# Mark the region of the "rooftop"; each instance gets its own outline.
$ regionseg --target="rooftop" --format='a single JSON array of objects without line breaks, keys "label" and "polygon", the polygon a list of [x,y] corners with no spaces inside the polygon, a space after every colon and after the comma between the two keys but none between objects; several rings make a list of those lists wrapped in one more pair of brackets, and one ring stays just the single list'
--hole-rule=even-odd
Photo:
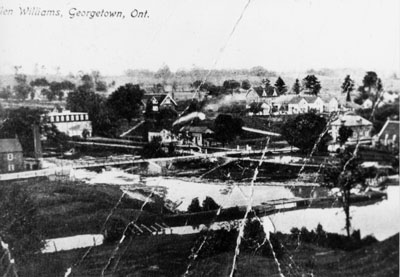
[{"label": "rooftop", "polygon": [[385,124],[382,128],[378,135],[378,138],[381,139],[385,139],[385,136],[387,135],[390,137],[394,137],[392,136],[396,135],[398,141],[400,121],[391,120],[387,120]]},{"label": "rooftop", "polygon": [[339,117],[339,118],[331,123],[332,126],[340,126],[342,125],[350,127],[353,126],[372,126],[372,123],[364,118],[360,116],[353,114],[349,113]]},{"label": "rooftop", "polygon": [[15,139],[0,139],[0,153],[21,152],[22,152],[22,147],[18,139],[14,138]]}]

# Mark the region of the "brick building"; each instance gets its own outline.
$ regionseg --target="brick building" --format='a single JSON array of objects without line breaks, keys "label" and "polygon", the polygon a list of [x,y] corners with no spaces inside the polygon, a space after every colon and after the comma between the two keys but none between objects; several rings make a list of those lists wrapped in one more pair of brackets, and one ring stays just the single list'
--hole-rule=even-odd
[{"label": "brick building", "polygon": [[0,139],[0,173],[7,173],[19,171],[24,170],[24,163],[23,156],[22,147],[19,141],[15,138],[16,139]]}]

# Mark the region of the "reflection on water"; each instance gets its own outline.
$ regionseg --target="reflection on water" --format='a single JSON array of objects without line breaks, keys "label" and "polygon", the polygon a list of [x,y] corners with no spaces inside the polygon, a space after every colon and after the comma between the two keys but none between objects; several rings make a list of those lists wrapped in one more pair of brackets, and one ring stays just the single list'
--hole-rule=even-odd
[{"label": "reflection on water", "polygon": [[104,238],[102,234],[93,235],[89,234],[80,235],[68,237],[49,239],[45,240],[45,247],[42,251],[42,253],[52,253],[54,252],[68,250],[87,247],[95,245],[99,245],[103,244]]},{"label": "reflection on water", "polygon": [[[233,184],[219,184],[199,183],[173,179],[153,178],[149,178],[145,184],[149,186],[162,186],[167,188],[166,198],[167,198],[173,201],[182,201],[182,203],[178,209],[182,211],[186,211],[192,199],[198,197],[201,203],[205,198],[207,196],[212,197],[217,203],[225,208],[230,207],[247,205],[251,190],[251,186],[237,186]],[[282,186],[255,186],[254,189],[253,205],[257,205],[269,200],[287,198],[291,198],[295,196],[291,191]],[[231,191],[230,193],[225,191]]]},{"label": "reflection on water", "polygon": [[[352,227],[355,229],[360,229],[362,237],[372,235],[379,240],[383,240],[399,232],[400,229],[397,221],[400,215],[399,204],[399,186],[392,186],[387,189],[388,199],[382,201],[368,206],[355,206],[351,207]],[[288,234],[293,227],[301,228],[303,226],[310,230],[316,228],[319,223],[322,225],[325,231],[343,234],[347,234],[344,228],[345,224],[345,215],[342,208],[335,208],[317,209],[309,208],[307,209],[275,214],[268,217],[261,218],[265,224],[272,221],[276,231],[280,231]],[[196,227],[188,226],[175,227],[171,229],[174,234],[189,234],[198,232],[207,226],[201,225]],[[267,195],[274,195],[274,187],[264,187],[258,191],[261,191]],[[210,229],[217,229],[227,224],[222,222],[212,224]]]},{"label": "reflection on water", "polygon": [[[399,204],[399,186],[391,186],[387,188],[388,199],[372,205],[359,207],[353,205],[350,209],[351,213],[351,224],[354,229],[360,229],[362,238],[368,235],[373,235],[379,240],[385,239],[399,232],[400,230],[398,220],[400,215]],[[345,215],[342,208],[333,208],[331,209],[311,209],[294,211],[272,215],[270,217],[279,231],[285,232],[289,232],[292,227],[300,228],[304,226],[310,229],[315,229],[319,222],[326,231],[344,234],[346,233],[344,228],[345,224]]]},{"label": "reflection on water", "polygon": [[[147,178],[145,182],[147,186],[164,188],[163,190],[166,198],[175,202],[182,202],[178,209],[185,212],[192,199],[198,197],[201,203],[206,196],[212,197],[219,204],[226,208],[230,207],[247,205],[251,190],[249,185],[242,184],[238,187],[236,184],[220,183],[202,183],[157,177],[155,178]],[[384,239],[398,232],[399,232],[398,219],[400,214],[399,205],[399,186],[390,186],[387,191],[388,195],[388,199],[369,206],[355,207],[351,207],[352,224],[354,229],[361,229],[361,235],[364,236],[371,234],[380,240]],[[276,227],[277,231],[289,232],[292,227],[300,228],[304,226],[310,229],[315,229],[319,222],[326,231],[345,234],[344,226],[345,224],[345,216],[342,208],[321,209],[310,209],[300,210],[276,214],[269,217]],[[272,186],[258,185],[254,187],[254,194],[253,205],[257,205],[269,200],[296,197],[304,197],[308,198],[313,190],[313,186],[296,187],[292,186],[301,182],[295,183],[291,181],[283,183],[270,182]],[[121,174],[117,168],[107,173],[111,177],[107,179],[107,183],[113,184],[118,183],[129,183],[126,178],[134,177],[138,178],[138,175],[132,175],[125,173]],[[190,226],[178,227],[173,229],[173,233],[183,233],[198,232],[199,229],[194,229]],[[326,189],[317,187],[313,196],[323,197],[327,195],[328,191]],[[97,176],[90,176],[82,174],[90,184],[90,178],[94,178]],[[218,228],[219,224],[215,224],[214,228]]]}]

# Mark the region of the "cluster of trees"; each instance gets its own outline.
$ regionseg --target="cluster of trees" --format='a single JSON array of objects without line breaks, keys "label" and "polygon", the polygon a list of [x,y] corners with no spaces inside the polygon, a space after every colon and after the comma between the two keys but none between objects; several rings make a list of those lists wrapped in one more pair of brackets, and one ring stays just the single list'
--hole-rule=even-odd
[{"label": "cluster of trees", "polygon": [[2,124],[0,127],[0,138],[12,138],[17,136],[22,146],[23,150],[25,156],[32,156],[34,151],[34,143],[32,126],[36,124],[39,128],[41,134],[46,137],[46,143],[61,150],[62,150],[67,146],[68,136],[63,133],[59,132],[57,128],[52,124],[48,123],[42,115],[46,112],[41,109],[33,109],[25,107],[20,107],[22,108],[8,110],[4,112],[4,119]]},{"label": "cluster of trees", "polygon": [[0,236],[3,241],[9,244],[9,248],[13,256],[19,263],[28,262],[30,258],[44,247],[44,239],[42,235],[39,231],[40,221],[37,207],[26,191],[18,184],[11,184],[11,186],[1,186],[0,191],[0,209],[1,213],[0,220]]},{"label": "cluster of trees", "polygon": [[[54,81],[52,82],[48,82],[46,78],[38,78],[30,82],[30,84],[34,89],[37,88],[41,89],[41,94],[45,96],[50,101],[57,99],[60,101],[62,101],[66,91],[71,91],[75,88],[75,84],[67,80],[66,80],[59,82]],[[34,96],[35,95],[30,96],[33,98]]]},{"label": "cluster of trees", "polygon": [[323,176],[325,185],[329,187],[335,187],[340,188],[342,194],[342,198],[343,208],[345,213],[346,219],[345,226],[347,234],[350,238],[351,232],[351,224],[350,209],[351,203],[350,192],[354,187],[359,186],[366,187],[366,178],[370,177],[366,169],[361,166],[362,161],[358,155],[357,157],[357,152],[346,148],[345,150],[338,153],[337,156],[337,161],[327,167],[324,172]]},{"label": "cluster of trees", "polygon": [[130,77],[133,77],[141,79],[146,78],[154,78],[158,79],[162,81],[166,81],[174,79],[190,79],[195,80],[204,79],[208,74],[212,76],[217,79],[223,78],[227,76],[254,76],[261,77],[265,76],[272,77],[276,77],[277,73],[273,71],[268,70],[261,66],[256,66],[249,69],[230,70],[224,69],[219,69],[209,70],[201,68],[193,68],[189,70],[177,70],[176,72],[172,72],[168,66],[164,65],[159,69],[155,72],[148,70],[135,70],[129,69],[125,71],[125,74]]},{"label": "cluster of trees", "polygon": [[[36,90],[40,90],[40,94],[46,97],[50,101],[58,99],[60,102],[65,97],[65,93],[76,89],[76,85],[72,82],[68,80],[50,82],[44,77],[37,78],[29,82],[26,74],[19,73],[17,69],[14,77],[15,83],[14,87],[9,86],[3,87],[0,92],[0,98],[7,99],[14,97],[20,100],[24,100],[29,98],[34,99]],[[91,85],[95,91],[102,92],[106,91],[108,87],[105,81],[103,81],[99,71],[94,71],[89,74],[82,74],[81,79],[81,83],[91,83]]]},{"label": "cluster of trees", "polygon": [[305,113],[297,116],[293,118],[289,118],[281,127],[281,133],[284,138],[289,144],[299,148],[303,153],[309,153],[313,148],[315,144],[319,141],[317,151],[326,151],[327,147],[327,142],[331,140],[331,136],[325,131],[327,127],[327,122],[325,118],[321,116],[314,113]]},{"label": "cluster of trees", "polygon": [[[357,113],[361,116],[372,121],[373,125],[373,133],[378,133],[388,118],[391,118],[397,120],[399,117],[399,102],[395,101],[392,103],[386,103],[382,104],[383,96],[384,91],[382,81],[375,72],[369,70],[365,75],[360,86],[357,89],[358,94],[354,97],[354,101],[356,104],[363,105],[368,100],[372,101],[370,105],[357,110]],[[347,75],[341,87],[342,93],[346,93],[346,101],[351,102],[351,94],[355,89],[355,82],[351,79],[350,75]]]},{"label": "cluster of trees", "polygon": [[91,122],[92,120],[93,132],[98,135],[113,137],[115,136],[122,121],[127,121],[128,123],[135,117],[139,116],[141,109],[141,102],[144,92],[139,85],[127,84],[118,88],[107,98],[97,93],[96,79],[89,75],[84,75],[81,79],[82,84],[69,93],[67,97],[67,103],[66,108],[74,112],[88,112]]},{"label": "cluster of trees", "polygon": [[[285,253],[285,249],[280,241],[283,235],[279,232],[275,234],[273,233],[267,235],[260,221],[254,218],[254,215],[250,215],[246,220],[241,240],[240,249],[240,253],[251,253],[251,255],[260,255],[271,258],[274,256],[279,259],[281,259]],[[200,249],[198,256],[201,257],[209,257],[226,252],[232,252],[236,248],[237,238],[239,234],[239,224],[233,222],[218,230],[204,230],[200,232],[197,239],[194,244],[194,249]],[[269,240],[273,248],[272,250],[270,246],[265,239],[269,239]]]},{"label": "cluster of trees", "polygon": [[[283,137],[289,144],[299,148],[304,153],[309,153],[318,142],[316,150],[318,152],[327,152],[327,143],[333,138],[326,131],[328,127],[326,119],[322,116],[309,112],[311,113],[301,114],[293,118],[289,118],[281,127],[281,132]],[[338,143],[343,146],[353,134],[353,130],[345,125],[339,128]]]},{"label": "cluster of trees", "polygon": [[[252,86],[258,93],[261,93],[265,91],[268,96],[272,96],[274,95],[278,96],[283,95],[289,93],[298,94],[302,91],[306,94],[314,95],[318,95],[321,89],[320,83],[318,79],[315,75],[307,75],[300,84],[299,79],[296,79],[291,89],[289,89],[287,85],[283,79],[279,75],[274,84],[271,84],[271,81],[267,78],[263,78],[261,82],[262,84],[261,86]],[[240,82],[234,79],[230,79],[223,82],[222,86],[218,86],[208,81],[203,83],[199,79],[191,84],[192,88],[197,89],[208,91],[210,95],[215,96],[230,94],[241,88],[246,90],[252,87],[250,80],[246,79]]]},{"label": "cluster of trees", "polygon": [[208,196],[203,200],[201,207],[200,204],[199,200],[197,197],[193,199],[188,207],[187,211],[190,213],[194,213],[198,212],[216,210],[220,208],[220,206],[214,200],[214,199]]},{"label": "cluster of trees", "polygon": [[225,144],[234,140],[239,136],[242,134],[243,119],[234,117],[232,115],[226,114],[221,114],[215,119],[214,124],[214,126],[215,138],[219,141],[225,145]]}]

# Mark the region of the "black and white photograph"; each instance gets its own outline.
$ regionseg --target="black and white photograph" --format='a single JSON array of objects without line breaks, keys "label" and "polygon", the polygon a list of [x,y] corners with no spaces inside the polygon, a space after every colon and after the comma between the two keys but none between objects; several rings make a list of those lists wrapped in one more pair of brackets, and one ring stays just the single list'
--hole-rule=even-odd
[{"label": "black and white photograph", "polygon": [[0,276],[7,277],[166,277],[254,277],[263,276],[280,277],[399,276],[400,190],[399,185],[400,2],[395,0],[84,0],[0,0]]}]

